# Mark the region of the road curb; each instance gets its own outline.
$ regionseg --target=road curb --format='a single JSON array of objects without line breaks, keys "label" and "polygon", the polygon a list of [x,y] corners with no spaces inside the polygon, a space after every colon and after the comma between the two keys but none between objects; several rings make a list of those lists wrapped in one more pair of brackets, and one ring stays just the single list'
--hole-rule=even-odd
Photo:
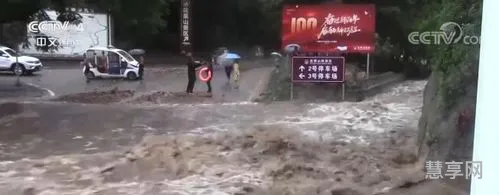
[{"label": "road curb", "polygon": [[133,95],[132,97],[123,99],[122,100],[112,104],[119,104],[117,105],[124,104],[132,104],[129,102],[131,102],[138,99],[139,98],[145,96],[152,95],[159,92],[163,92],[160,90],[152,90],[154,91],[150,91],[138,93]]},{"label": "road curb", "polygon": [[17,101],[31,99],[37,99],[41,100],[50,98],[55,97],[55,93],[51,90],[46,88],[41,87],[35,84],[24,81],[17,80],[16,83],[9,87],[5,88],[4,88],[7,92],[8,93],[13,93],[13,94],[5,96],[0,97],[2,101],[8,100],[6,101]]},{"label": "road curb", "polygon": [[22,82],[26,85],[37,88],[41,90],[46,92],[48,95],[40,97],[40,99],[42,99],[51,98],[56,96],[54,92],[51,90],[47,88],[44,88],[32,83],[26,82]]}]

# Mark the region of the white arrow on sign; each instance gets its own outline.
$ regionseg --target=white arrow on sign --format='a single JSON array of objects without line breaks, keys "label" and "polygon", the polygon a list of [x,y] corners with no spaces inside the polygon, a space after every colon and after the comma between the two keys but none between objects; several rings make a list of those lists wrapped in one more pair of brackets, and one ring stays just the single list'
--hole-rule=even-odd
[{"label": "white arrow on sign", "polygon": [[299,67],[300,71],[303,72],[305,68],[303,65]]},{"label": "white arrow on sign", "polygon": [[300,79],[302,79],[306,76],[302,73],[300,73],[299,76]]}]

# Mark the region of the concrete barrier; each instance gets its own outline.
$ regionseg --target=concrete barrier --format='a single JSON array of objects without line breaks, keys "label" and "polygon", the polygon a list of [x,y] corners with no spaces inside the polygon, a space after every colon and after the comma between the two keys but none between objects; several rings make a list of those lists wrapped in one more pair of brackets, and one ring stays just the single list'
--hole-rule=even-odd
[{"label": "concrete barrier", "polygon": [[405,79],[404,75],[400,74],[391,73],[387,73],[375,78],[370,78],[361,88],[353,89],[348,90],[347,93],[349,96],[353,96],[354,97],[349,97],[350,99],[348,100],[360,101],[368,97],[370,97],[380,93],[387,88],[393,85],[401,82]]}]

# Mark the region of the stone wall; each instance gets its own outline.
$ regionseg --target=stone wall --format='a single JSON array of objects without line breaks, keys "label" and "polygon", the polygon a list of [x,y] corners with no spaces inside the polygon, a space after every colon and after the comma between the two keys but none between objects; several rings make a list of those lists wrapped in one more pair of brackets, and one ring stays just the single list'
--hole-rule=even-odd
[{"label": "stone wall", "polygon": [[[391,85],[402,82],[405,78],[402,74],[397,74],[392,72],[378,73],[372,73],[367,80],[366,70],[359,68],[358,65],[351,63],[347,63],[345,71],[345,101],[361,101],[367,97],[378,94]],[[321,102],[342,101],[342,83],[295,83],[293,86],[293,101],[314,102]],[[291,84],[289,58],[282,58],[278,63],[273,72],[266,91],[260,95],[263,97],[258,101],[289,101],[291,97]]]}]

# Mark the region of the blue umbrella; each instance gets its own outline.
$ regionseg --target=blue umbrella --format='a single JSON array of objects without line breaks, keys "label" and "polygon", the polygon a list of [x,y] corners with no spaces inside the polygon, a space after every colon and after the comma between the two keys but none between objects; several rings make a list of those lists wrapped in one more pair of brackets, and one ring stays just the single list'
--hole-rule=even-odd
[{"label": "blue umbrella", "polygon": [[227,59],[238,59],[242,58],[237,54],[233,53],[227,53],[223,55],[222,58]]}]

